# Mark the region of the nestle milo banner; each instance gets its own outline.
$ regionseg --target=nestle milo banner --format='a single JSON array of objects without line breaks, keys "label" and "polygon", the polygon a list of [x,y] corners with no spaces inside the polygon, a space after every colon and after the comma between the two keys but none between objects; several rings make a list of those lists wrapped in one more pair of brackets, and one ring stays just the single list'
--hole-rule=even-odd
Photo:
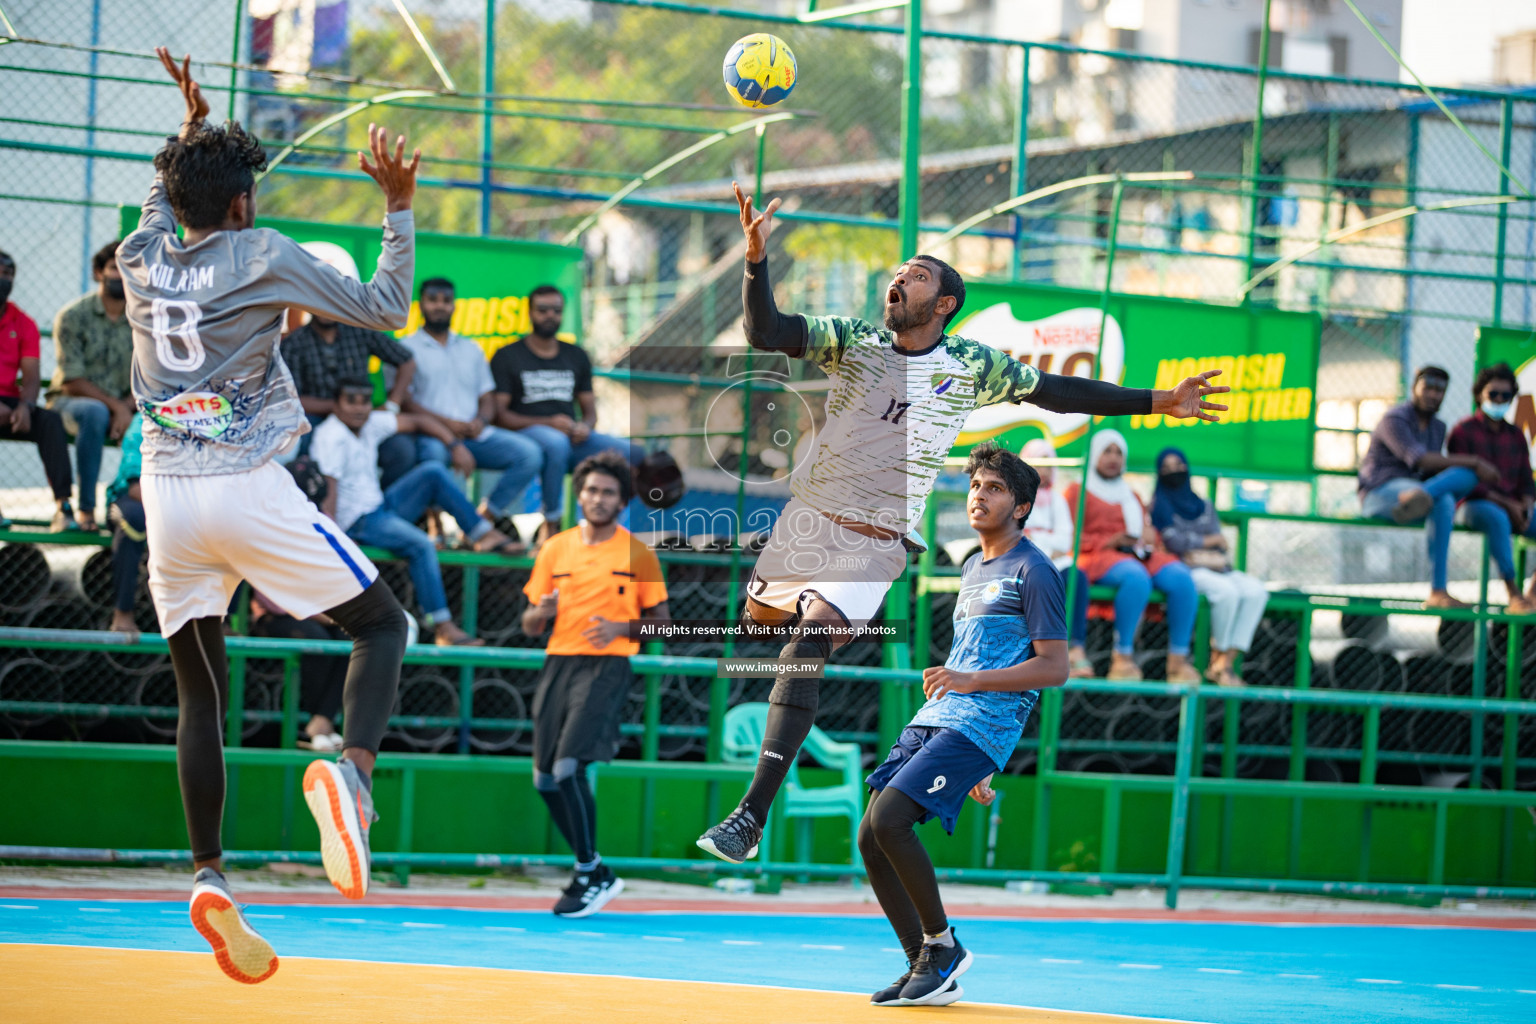
[{"label": "nestle milo banner", "polygon": [[1519,390],[1509,419],[1522,430],[1528,442],[1536,449],[1536,330],[1500,328],[1484,326],[1478,329],[1476,354],[1477,366],[1481,369],[1501,362],[1509,364],[1515,371]]},{"label": "nestle milo banner", "polygon": [[[1151,297],[1115,295],[1109,301],[1101,365],[1095,365],[1101,317],[1099,293],[1039,286],[982,281],[967,285],[966,311],[950,330],[1003,351],[1046,372],[1092,377],[1132,387],[1170,388],[1185,377],[1214,368],[1223,372],[1216,382],[1232,387],[1219,423],[1168,419],[1160,415],[1118,417],[1109,422],[1127,436],[1131,468],[1147,470],[1161,447],[1174,445],[1187,449],[1196,472],[1309,473],[1312,469],[1315,393],[1320,324],[1315,315],[1255,310]],[[1014,450],[1033,437],[1049,438],[1063,456],[1081,454],[1089,419],[1084,415],[1052,413],[1032,405],[1003,404],[973,412],[959,438],[960,450],[994,437]]]},{"label": "nestle milo banner", "polygon": [[[580,291],[583,281],[583,250],[548,243],[417,232],[416,241],[415,285],[431,277],[447,277],[456,285],[457,306],[451,330],[477,340],[488,354],[531,330],[527,293],[546,282],[561,289],[567,301],[562,331],[573,339],[580,335]],[[300,243],[325,242],[344,250],[352,259],[363,281],[372,277],[382,245],[382,227],[322,224],[295,220],[258,218],[258,226],[274,228]],[[123,207],[120,224],[124,236],[137,227],[140,213],[138,207]],[[418,329],[422,323],[414,289],[409,325],[398,333],[401,337]]]}]

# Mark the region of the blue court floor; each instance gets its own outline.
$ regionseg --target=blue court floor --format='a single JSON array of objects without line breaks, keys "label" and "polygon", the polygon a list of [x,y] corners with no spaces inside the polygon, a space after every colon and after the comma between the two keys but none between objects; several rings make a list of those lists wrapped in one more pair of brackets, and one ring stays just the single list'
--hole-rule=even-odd
[{"label": "blue court floor", "polygon": [[[978,958],[964,980],[967,1001],[1230,1024],[1346,1024],[1383,1021],[1490,1022],[1536,1021],[1536,931],[1486,928],[1222,923],[1072,919],[961,919],[953,920],[957,934]],[[248,907],[247,916],[284,956],[748,984],[840,992],[871,992],[899,976],[905,965],[888,926],[881,917],[609,911],[581,921],[558,920],[546,912],[369,905],[262,904]],[[188,923],[185,903],[127,900],[30,899],[0,902],[0,943],[204,952],[208,949]]]}]

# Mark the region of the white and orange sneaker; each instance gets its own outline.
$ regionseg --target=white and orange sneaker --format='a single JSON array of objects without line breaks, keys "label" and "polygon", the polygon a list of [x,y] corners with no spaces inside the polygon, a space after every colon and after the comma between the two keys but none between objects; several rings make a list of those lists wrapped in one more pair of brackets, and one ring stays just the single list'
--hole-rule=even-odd
[{"label": "white and orange sneaker", "polygon": [[368,834],[371,823],[377,819],[369,789],[364,785],[355,764],[344,758],[338,761],[316,760],[308,764],[303,781],[304,796],[319,828],[322,860],[328,876],[335,888],[349,899],[362,900],[368,889],[371,859]]},{"label": "white and orange sneaker", "polygon": [[203,868],[196,874],[190,905],[190,917],[195,928],[211,945],[220,968],[233,980],[247,984],[259,983],[271,977],[278,969],[279,961],[272,946],[248,923],[235,901],[224,877],[213,868]]}]

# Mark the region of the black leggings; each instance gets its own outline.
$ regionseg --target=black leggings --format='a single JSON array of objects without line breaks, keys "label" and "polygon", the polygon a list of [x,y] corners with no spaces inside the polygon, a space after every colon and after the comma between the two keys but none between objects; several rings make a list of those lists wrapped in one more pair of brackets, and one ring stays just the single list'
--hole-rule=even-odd
[{"label": "black leggings", "polygon": [[[342,707],[349,664],[348,659],[332,655],[303,655],[299,663],[300,691],[299,707],[305,712],[335,721]],[[322,640],[343,639],[337,630],[312,619],[300,620],[288,615],[268,614],[252,623],[251,635],[275,638]]]},{"label": "black leggings", "polygon": [[937,935],[948,927],[933,865],[913,827],[928,812],[908,795],[891,786],[872,794],[858,832],[858,844],[866,869],[869,882],[909,961],[915,961],[921,951],[924,934]]},{"label": "black leggings", "polygon": [[[184,808],[194,862],[217,859],[222,854],[221,832],[225,787],[224,759],[222,754],[224,719],[229,705],[228,665],[220,617],[196,618],[167,639],[178,687],[177,763]],[[377,751],[393,708],[407,633],[404,613],[387,585],[379,578],[359,596],[327,612],[354,640],[344,691],[345,734],[344,747]]]}]

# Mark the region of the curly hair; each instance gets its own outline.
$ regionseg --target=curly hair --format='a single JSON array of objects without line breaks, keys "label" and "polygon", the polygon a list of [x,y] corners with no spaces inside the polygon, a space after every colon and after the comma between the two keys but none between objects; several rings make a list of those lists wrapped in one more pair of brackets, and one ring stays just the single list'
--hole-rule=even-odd
[{"label": "curly hair", "polygon": [[1511,366],[1506,362],[1501,362],[1481,369],[1476,376],[1472,388],[1472,392],[1474,404],[1480,403],[1482,393],[1487,384],[1495,380],[1503,380],[1508,381],[1514,391],[1518,394],[1519,386],[1517,378]]},{"label": "curly hair", "polygon": [[623,503],[627,505],[631,499],[634,487],[633,472],[629,462],[617,451],[605,450],[583,459],[573,471],[573,492],[579,495],[584,485],[587,476],[595,472],[611,476],[617,481]]},{"label": "curly hair", "polygon": [[[1041,479],[1039,472],[1012,452],[992,442],[984,442],[971,449],[965,468],[967,475],[972,477],[979,469],[987,469],[999,475],[1012,493],[1016,505],[1029,504],[1032,512]],[[1029,517],[1027,513],[1016,522],[1021,528]]]},{"label": "curly hair", "polygon": [[184,227],[198,229],[218,228],[226,220],[230,205],[237,195],[250,193],[255,187],[255,174],[266,167],[267,158],[261,143],[237,122],[229,121],[221,125],[199,124],[188,137],[170,140],[154,157],[154,166],[163,178],[168,198],[177,219]]}]

